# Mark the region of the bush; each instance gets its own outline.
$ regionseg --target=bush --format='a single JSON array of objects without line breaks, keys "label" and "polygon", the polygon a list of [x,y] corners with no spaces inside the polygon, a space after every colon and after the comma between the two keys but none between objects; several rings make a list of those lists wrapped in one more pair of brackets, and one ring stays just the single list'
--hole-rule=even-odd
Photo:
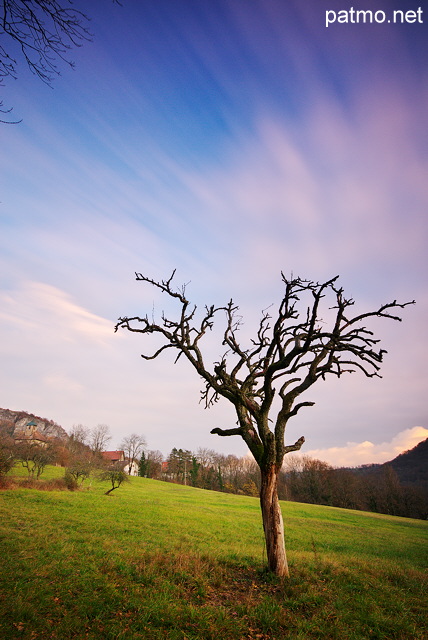
[{"label": "bush", "polygon": [[6,475],[14,465],[15,461],[13,456],[11,443],[10,438],[5,437],[0,439],[0,477]]},{"label": "bush", "polygon": [[72,483],[65,477],[54,478],[47,480],[43,480],[32,478],[33,477],[20,478],[4,476],[0,476],[0,489],[4,490],[9,489],[34,489],[44,491],[64,491],[68,490],[72,491],[78,488],[73,479],[71,477]]},{"label": "bush", "polygon": [[76,479],[73,475],[73,474],[68,471],[66,471],[64,476],[62,479],[67,489],[71,491],[78,489],[78,483]]},{"label": "bush", "polygon": [[12,489],[16,487],[16,485],[13,479],[9,477],[4,475],[0,475],[0,490],[3,490]]},{"label": "bush", "polygon": [[61,478],[56,478],[48,480],[43,481],[39,481],[37,488],[48,491],[55,491],[74,490],[74,488],[69,486],[68,485],[64,477],[59,477]]}]

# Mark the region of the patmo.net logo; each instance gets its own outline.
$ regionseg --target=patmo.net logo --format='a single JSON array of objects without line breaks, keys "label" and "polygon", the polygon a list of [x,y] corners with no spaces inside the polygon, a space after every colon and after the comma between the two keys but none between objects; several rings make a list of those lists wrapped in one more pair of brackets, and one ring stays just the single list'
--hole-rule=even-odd
[{"label": "patmo.net logo", "polygon": [[357,10],[352,7],[346,10],[326,10],[325,15],[325,27],[335,24],[381,24],[385,23],[396,24],[423,24],[423,10],[420,6],[417,10],[395,10],[389,13],[389,14],[382,10]]}]

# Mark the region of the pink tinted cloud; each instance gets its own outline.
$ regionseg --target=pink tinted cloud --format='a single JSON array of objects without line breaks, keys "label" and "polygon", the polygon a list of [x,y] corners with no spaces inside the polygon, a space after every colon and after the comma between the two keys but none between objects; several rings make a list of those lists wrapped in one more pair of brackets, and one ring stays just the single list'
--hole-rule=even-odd
[{"label": "pink tinted cloud", "polygon": [[421,426],[414,426],[416,427],[406,429],[400,432],[389,441],[377,444],[370,441],[356,442],[348,442],[345,446],[333,447],[322,449],[314,449],[304,452],[307,456],[327,462],[336,467],[347,466],[354,467],[366,464],[379,463],[383,463],[393,459],[402,452],[412,449],[420,442],[428,438],[428,429]]},{"label": "pink tinted cloud", "polygon": [[407,260],[406,270],[420,266],[425,252],[428,222],[425,213],[428,202],[428,164],[420,144],[420,131],[414,119],[423,127],[423,117],[412,104],[411,96],[402,96],[394,84],[385,84],[379,96],[373,99],[374,88],[367,85],[352,109],[345,109],[341,102],[326,93],[321,94],[300,124],[292,124],[265,111],[258,118],[253,131],[242,132],[224,149],[223,166],[181,176],[207,215],[236,234],[236,264],[250,262],[255,270],[270,271],[270,265],[292,265],[295,269],[305,264],[305,272],[324,273],[344,269],[363,274],[369,270],[387,268]]}]

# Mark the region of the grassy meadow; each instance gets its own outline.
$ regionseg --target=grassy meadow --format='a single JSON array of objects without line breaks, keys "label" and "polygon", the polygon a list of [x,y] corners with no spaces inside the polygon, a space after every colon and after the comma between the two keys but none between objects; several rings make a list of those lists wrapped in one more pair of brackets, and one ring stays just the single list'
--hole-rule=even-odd
[{"label": "grassy meadow", "polygon": [[[427,584],[428,522],[312,505],[282,503],[291,576],[285,582],[266,574],[263,535],[258,499],[208,491],[134,477],[110,496],[103,495],[109,485],[94,481],[79,491],[44,491],[22,488],[0,491],[0,639],[21,639],[224,640],[339,639],[427,640],[428,636]],[[51,468],[41,478],[63,474],[63,470]]]}]

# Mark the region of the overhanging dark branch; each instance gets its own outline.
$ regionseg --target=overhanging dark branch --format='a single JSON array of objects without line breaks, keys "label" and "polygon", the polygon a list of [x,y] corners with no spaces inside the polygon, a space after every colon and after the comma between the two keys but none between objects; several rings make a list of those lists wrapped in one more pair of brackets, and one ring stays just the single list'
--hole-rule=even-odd
[{"label": "overhanging dark branch", "polygon": [[222,429],[217,427],[217,428],[212,429],[210,432],[211,434],[215,434],[223,437],[228,436],[238,435],[242,436],[243,435],[243,431],[240,427],[228,429]]}]

